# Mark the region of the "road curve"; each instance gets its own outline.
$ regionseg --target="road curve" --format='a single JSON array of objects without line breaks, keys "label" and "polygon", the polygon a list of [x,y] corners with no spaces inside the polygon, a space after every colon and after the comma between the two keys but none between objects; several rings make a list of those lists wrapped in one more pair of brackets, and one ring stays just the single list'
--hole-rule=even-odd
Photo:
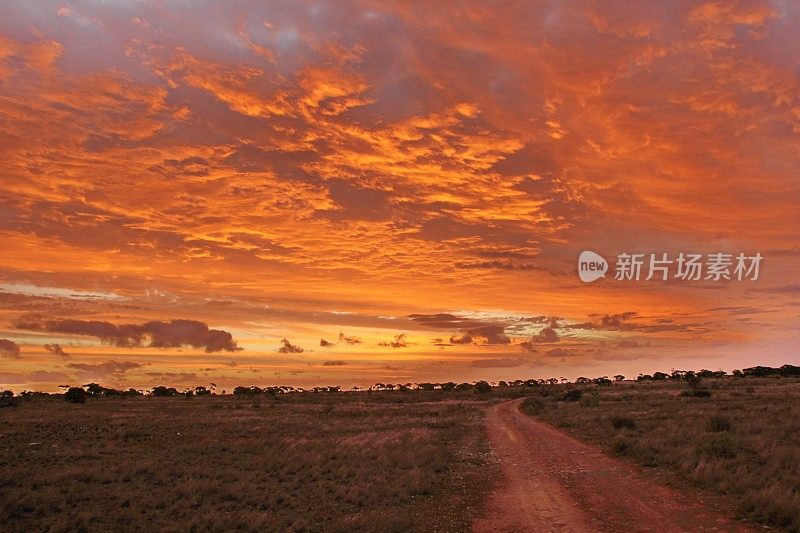
[{"label": "road curve", "polygon": [[707,507],[695,497],[644,479],[633,466],[606,455],[598,449],[577,440],[560,430],[526,415],[519,411],[520,399],[498,404],[489,409],[486,421],[492,452],[501,465],[503,478],[488,499],[485,515],[475,522],[473,529],[476,533],[493,532],[691,532],[741,532],[753,530]]}]

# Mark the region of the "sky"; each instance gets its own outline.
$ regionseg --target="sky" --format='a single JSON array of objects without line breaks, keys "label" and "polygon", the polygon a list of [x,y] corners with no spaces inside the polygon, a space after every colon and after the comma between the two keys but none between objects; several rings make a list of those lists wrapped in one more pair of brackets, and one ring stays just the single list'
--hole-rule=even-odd
[{"label": "sky", "polygon": [[[685,369],[725,369],[800,362],[800,213],[800,5],[791,1],[648,2],[560,1],[423,3],[358,1],[214,2],[7,1],[0,8],[0,388],[43,390],[92,382],[114,387],[274,385],[315,386],[596,376]],[[579,279],[578,256],[588,249],[608,261],[605,276],[591,283]],[[639,280],[615,276],[620,254],[644,254]],[[676,272],[680,253],[701,255],[701,279],[682,279]],[[712,254],[731,254],[730,279],[707,277]],[[760,256],[759,271],[737,280],[736,257]],[[646,279],[651,256],[671,261],[667,275]]]}]

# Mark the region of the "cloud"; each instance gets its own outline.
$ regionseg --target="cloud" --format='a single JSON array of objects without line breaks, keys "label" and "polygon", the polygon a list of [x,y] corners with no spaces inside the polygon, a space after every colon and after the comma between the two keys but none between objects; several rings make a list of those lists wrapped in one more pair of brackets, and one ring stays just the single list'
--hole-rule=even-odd
[{"label": "cloud", "polygon": [[320,346],[323,347],[330,347],[335,345],[335,343],[330,342],[324,339],[320,339]]},{"label": "cloud", "polygon": [[11,358],[20,358],[20,349],[18,345],[14,342],[10,340],[6,339],[0,339],[0,356]]},{"label": "cloud", "polygon": [[108,362],[90,364],[88,363],[71,363],[66,366],[77,371],[78,376],[82,379],[99,379],[108,378],[117,379],[121,377],[128,371],[142,367],[139,363],[128,361],[106,361]]},{"label": "cloud", "polygon": [[283,345],[278,349],[278,352],[284,354],[288,354],[301,353],[305,350],[299,346],[291,344],[290,341],[284,338],[281,341]]},{"label": "cloud", "polygon": [[467,330],[467,336],[474,340],[478,339],[483,340],[484,344],[507,344],[511,343],[511,339],[506,335],[504,326],[497,324],[489,324]]},{"label": "cloud", "polygon": [[348,364],[344,361],[340,360],[327,360],[322,363],[323,366],[344,366]]},{"label": "cloud", "polygon": [[363,342],[360,339],[354,336],[347,336],[340,332],[338,338],[340,342],[344,342],[349,345],[353,345],[360,344]]},{"label": "cloud", "polygon": [[185,346],[204,349],[207,353],[222,351],[236,351],[240,350],[230,333],[222,330],[210,329],[205,323],[193,320],[177,319],[168,322],[152,321],[141,324],[129,324],[117,325],[103,321],[89,321],[69,319],[61,319],[42,322],[22,320],[15,325],[19,329],[79,335],[93,336],[108,344],[119,347],[142,347],[148,339],[147,347],[164,348],[175,348]]},{"label": "cloud", "polygon": [[509,368],[522,366],[526,361],[522,358],[499,358],[495,359],[487,359],[473,360],[470,366],[482,368]]},{"label": "cloud", "polygon": [[395,348],[403,348],[408,346],[405,333],[394,335],[394,339],[391,341],[383,342],[379,343],[379,346]]},{"label": "cloud", "polygon": [[450,343],[455,344],[473,344],[473,337],[467,333],[462,335],[450,336]]},{"label": "cloud", "polygon": [[410,314],[409,319],[435,329],[459,329],[461,333],[450,337],[450,342],[454,344],[469,344],[473,343],[492,344],[509,344],[512,340],[505,334],[505,326],[497,323],[467,318],[447,313],[439,313],[435,314]]},{"label": "cloud", "polygon": [[42,383],[64,383],[69,381],[69,376],[61,372],[39,371],[35,371],[30,373],[22,373],[0,372],[0,383],[7,384]]},{"label": "cloud", "polygon": [[[534,345],[539,344],[555,343],[559,341],[559,336],[553,327],[546,327],[541,330],[528,341],[521,343],[521,346],[529,351],[534,352],[536,351]],[[555,323],[555,320],[551,321]]]},{"label": "cloud", "polygon": [[145,374],[152,379],[162,381],[174,383],[196,383],[198,380],[197,374],[192,372],[145,372]]},{"label": "cloud", "polygon": [[51,344],[44,344],[43,347],[48,351],[52,353],[63,357],[68,358],[69,356],[63,349],[62,345],[55,343]]},{"label": "cloud", "polygon": [[563,348],[556,348],[548,350],[544,353],[549,356],[553,357],[564,356],[573,356],[578,355],[578,352],[574,350]]}]

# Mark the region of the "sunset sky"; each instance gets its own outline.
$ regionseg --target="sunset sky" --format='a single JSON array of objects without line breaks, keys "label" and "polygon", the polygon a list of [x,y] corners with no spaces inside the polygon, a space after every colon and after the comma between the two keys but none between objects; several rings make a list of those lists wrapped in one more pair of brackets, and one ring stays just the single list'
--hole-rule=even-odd
[{"label": "sunset sky", "polygon": [[[113,387],[275,385],[303,386],[594,376],[689,368],[726,369],[800,362],[800,4],[791,1],[618,3],[597,1],[457,2],[132,2],[88,0],[69,2],[3,1],[0,10],[0,388],[48,390],[94,381]],[[762,254],[758,280],[614,280],[613,262],[619,253],[670,254]],[[592,249],[613,263],[606,278],[587,284],[578,279],[578,255]]]}]

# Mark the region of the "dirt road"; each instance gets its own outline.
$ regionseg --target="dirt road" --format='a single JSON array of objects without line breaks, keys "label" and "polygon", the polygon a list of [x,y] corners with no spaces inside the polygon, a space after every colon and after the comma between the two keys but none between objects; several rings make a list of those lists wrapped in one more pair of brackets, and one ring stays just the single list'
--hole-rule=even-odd
[{"label": "dirt road", "polygon": [[474,525],[475,532],[589,532],[600,531],[639,532],[752,531],[748,528],[705,507],[701,501],[645,479],[631,466],[606,455],[598,449],[580,442],[561,431],[519,412],[519,401],[500,403],[490,409],[487,420],[492,451],[502,466],[503,478],[491,496],[487,506],[487,514]]}]

